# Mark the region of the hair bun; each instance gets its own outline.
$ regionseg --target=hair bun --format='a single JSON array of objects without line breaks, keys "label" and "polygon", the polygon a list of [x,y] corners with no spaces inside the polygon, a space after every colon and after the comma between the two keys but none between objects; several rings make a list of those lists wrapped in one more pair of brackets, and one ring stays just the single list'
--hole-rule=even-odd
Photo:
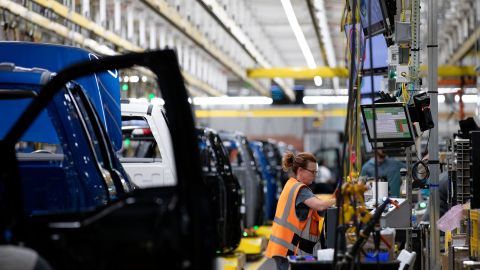
[{"label": "hair bun", "polygon": [[284,171],[288,171],[291,167],[292,168],[295,158],[294,154],[291,152],[286,152],[283,157],[282,163],[282,167]]}]

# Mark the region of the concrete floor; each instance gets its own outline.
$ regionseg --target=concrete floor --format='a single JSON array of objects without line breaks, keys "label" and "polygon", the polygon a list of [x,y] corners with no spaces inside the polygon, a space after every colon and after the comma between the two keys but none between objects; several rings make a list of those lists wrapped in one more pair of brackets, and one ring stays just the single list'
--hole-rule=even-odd
[{"label": "concrete floor", "polygon": [[268,259],[264,261],[264,263],[260,266],[261,267],[257,269],[259,270],[276,270],[276,265],[274,260],[269,258]]},{"label": "concrete floor", "polygon": [[276,270],[276,265],[273,259],[265,258],[267,257],[263,257],[255,261],[247,262],[245,269],[246,270]]}]

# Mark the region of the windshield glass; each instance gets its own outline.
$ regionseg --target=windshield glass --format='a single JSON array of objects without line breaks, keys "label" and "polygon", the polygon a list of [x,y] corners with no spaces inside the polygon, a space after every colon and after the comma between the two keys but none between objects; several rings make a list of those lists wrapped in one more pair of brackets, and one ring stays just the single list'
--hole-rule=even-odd
[{"label": "windshield glass", "polygon": [[[0,138],[4,138],[27,107],[32,102],[32,97],[28,97],[17,99],[10,99],[0,94]],[[44,110],[29,128],[22,138],[22,140],[28,140],[45,143],[54,144],[58,144],[58,138],[46,111]],[[25,92],[27,89],[14,89],[10,88],[8,89],[0,89],[0,90],[21,91]]]},{"label": "windshield glass", "polygon": [[121,157],[126,158],[151,158],[160,159],[161,162],[161,154],[158,146],[153,135],[151,128],[147,121],[144,117],[134,117],[122,116],[122,125],[123,147],[119,153]]},{"label": "windshield glass", "polygon": [[[78,112],[78,103],[75,103],[69,91],[63,88],[54,98],[22,138],[15,146],[18,160],[24,196],[24,210],[26,215],[38,215],[59,213],[80,212],[90,210],[105,204],[108,200],[107,188],[100,172],[97,160],[87,139],[81,120],[89,122],[89,119],[82,118]],[[11,110],[12,113],[7,115],[11,119],[0,123],[3,131],[8,130],[18,118],[21,112],[30,103],[32,99],[12,100],[2,99],[0,108],[3,112],[7,106],[12,106],[16,102],[19,109]],[[6,114],[0,113],[4,118]]]}]

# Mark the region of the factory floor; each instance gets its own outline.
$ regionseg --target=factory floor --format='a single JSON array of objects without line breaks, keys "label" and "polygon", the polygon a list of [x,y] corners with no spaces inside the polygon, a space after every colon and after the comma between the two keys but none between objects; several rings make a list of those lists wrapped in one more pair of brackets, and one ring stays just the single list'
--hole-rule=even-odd
[{"label": "factory floor", "polygon": [[245,265],[245,270],[276,270],[276,266],[274,260],[266,257],[262,257],[256,260],[251,261],[247,262],[246,267]]}]

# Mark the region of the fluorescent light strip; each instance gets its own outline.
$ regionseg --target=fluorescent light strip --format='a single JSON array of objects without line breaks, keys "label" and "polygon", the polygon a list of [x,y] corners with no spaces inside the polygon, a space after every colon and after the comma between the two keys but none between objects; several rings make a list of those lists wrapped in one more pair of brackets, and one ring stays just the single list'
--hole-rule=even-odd
[{"label": "fluorescent light strip", "polygon": [[268,68],[272,66],[268,62],[263,56],[256,48],[252,41],[250,39],[236,23],[236,22],[232,20],[221,5],[215,0],[200,0],[204,3],[211,8],[212,11],[218,18],[231,32],[238,40],[241,44],[245,46],[247,50],[251,53],[261,66]]},{"label": "fluorescent light strip", "polygon": [[[457,93],[460,89],[461,88],[455,87],[451,88],[438,88],[439,95],[440,94],[453,93]],[[475,94],[479,91],[475,88],[464,88],[464,93],[467,94]]]},{"label": "fluorescent light strip", "polygon": [[[478,101],[478,96],[476,95],[463,95],[462,98],[463,103],[477,103]],[[455,95],[455,102],[459,102],[460,98],[458,95]]]},{"label": "fluorescent light strip", "polygon": [[317,66],[314,59],[313,55],[309,47],[303,32],[299,24],[290,1],[291,0],[281,0],[281,2],[285,12],[290,25],[294,33],[298,43],[306,60],[307,64],[309,68],[316,68]]},{"label": "fluorescent light strip", "polygon": [[235,97],[223,97],[193,97],[193,105],[269,105],[273,103],[273,101],[271,98],[262,96],[255,96]]},{"label": "fluorescent light strip", "polygon": [[460,89],[456,88],[438,88],[438,94],[454,93],[455,93]]},{"label": "fluorescent light strip", "polygon": [[336,60],[335,52],[333,48],[333,43],[331,38],[331,34],[327,23],[327,19],[325,7],[324,0],[315,0],[315,7],[318,9],[316,13],[319,22],[319,26],[321,33],[325,50],[326,50],[327,62],[326,64],[331,67],[335,67],[337,65]]},{"label": "fluorescent light strip", "polygon": [[326,95],[329,96],[335,95],[342,96],[347,96],[348,94],[348,89],[343,89],[345,88],[335,90],[335,89],[314,88],[313,88],[308,88],[304,90],[305,96],[322,96]]},{"label": "fluorescent light strip", "polygon": [[[210,7],[212,11],[215,15],[229,30],[233,36],[237,39],[240,44],[246,48],[246,49],[260,65],[265,68],[271,68],[272,66],[256,47],[253,42],[246,34],[237,24],[233,19],[231,19],[223,7],[219,4],[217,0],[200,0],[206,5]],[[294,93],[291,89],[291,87],[287,86],[283,80],[278,78],[273,79],[285,92],[291,99],[294,99]]]},{"label": "fluorescent light strip", "polygon": [[347,104],[348,102],[348,96],[305,96],[302,100],[304,104]]}]

